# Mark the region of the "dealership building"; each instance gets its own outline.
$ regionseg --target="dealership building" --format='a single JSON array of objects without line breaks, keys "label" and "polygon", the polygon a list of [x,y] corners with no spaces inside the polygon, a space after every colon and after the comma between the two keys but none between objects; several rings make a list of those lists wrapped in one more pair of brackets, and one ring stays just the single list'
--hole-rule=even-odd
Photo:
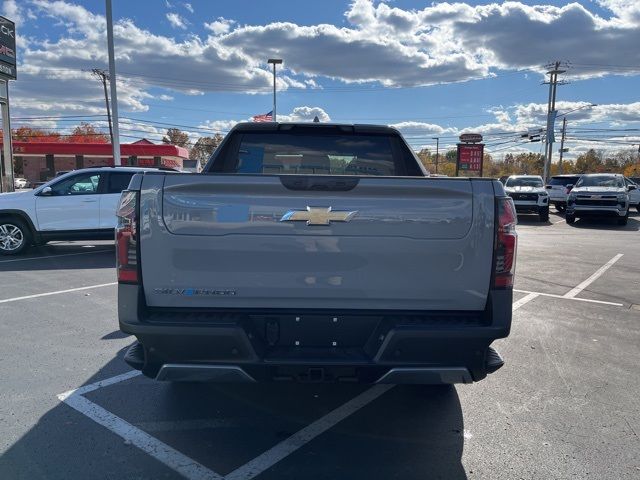
[{"label": "dealership building", "polygon": [[[25,178],[32,184],[49,180],[55,177],[58,172],[90,167],[103,166],[113,166],[112,146],[108,143],[23,142],[13,142],[15,176]],[[156,144],[144,139],[133,143],[120,145],[122,164],[127,166],[166,167],[190,171],[198,171],[197,160],[189,160],[187,148],[166,144]]]}]

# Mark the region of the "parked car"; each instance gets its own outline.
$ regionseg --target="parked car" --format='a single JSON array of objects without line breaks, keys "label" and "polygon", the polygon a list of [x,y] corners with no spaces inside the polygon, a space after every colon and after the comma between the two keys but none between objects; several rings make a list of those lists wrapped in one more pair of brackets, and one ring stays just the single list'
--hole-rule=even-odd
[{"label": "parked car", "polygon": [[505,192],[513,199],[517,213],[534,213],[538,215],[541,222],[547,222],[549,218],[549,196],[545,190],[543,181],[541,176],[529,175],[510,175],[505,182]]},{"label": "parked car", "polygon": [[234,381],[243,382],[279,380],[320,381],[359,381],[369,383],[468,383],[481,380],[504,364],[490,343],[510,333],[516,245],[516,212],[499,181],[482,178],[428,178],[418,159],[397,130],[384,126],[308,124],[246,123],[236,125],[213,155],[202,175],[149,172],[135,176],[120,202],[116,235],[119,329],[138,337],[124,358],[129,365],[158,380]]},{"label": "parked car", "polygon": [[[625,177],[625,183],[628,189],[630,208],[635,207],[640,214],[640,187],[637,182],[635,182],[630,178]],[[629,189],[628,187],[632,186],[632,184],[636,188]]]},{"label": "parked car", "polygon": [[566,175],[558,175],[552,176],[546,186],[547,193],[549,194],[549,200],[550,204],[553,204],[557,211],[561,212],[565,211],[568,196],[572,188],[580,178],[580,174],[570,174]]},{"label": "parked car", "polygon": [[109,239],[114,238],[114,229],[117,222],[115,213],[120,194],[128,185],[132,176],[136,173],[153,169],[126,167],[98,167],[75,170],[52,180],[31,191],[0,194],[0,254],[8,255],[21,253],[31,246],[45,243],[52,240]]},{"label": "parked car", "polygon": [[592,216],[612,217],[617,219],[619,225],[627,225],[629,210],[629,192],[637,188],[635,185],[627,185],[623,176],[619,174],[585,174],[580,178],[571,192],[567,201],[566,220],[568,224],[574,223],[577,218]]},{"label": "parked car", "polygon": [[17,189],[23,189],[28,188],[29,183],[27,179],[22,177],[14,177],[14,188]]}]

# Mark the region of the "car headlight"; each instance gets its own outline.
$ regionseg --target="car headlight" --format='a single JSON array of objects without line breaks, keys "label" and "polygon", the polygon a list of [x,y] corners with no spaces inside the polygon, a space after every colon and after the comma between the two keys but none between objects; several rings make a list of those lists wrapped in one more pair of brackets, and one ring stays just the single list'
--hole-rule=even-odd
[{"label": "car headlight", "polygon": [[618,201],[625,201],[627,197],[626,194],[622,193],[620,194],[618,194],[617,199],[618,197]]}]

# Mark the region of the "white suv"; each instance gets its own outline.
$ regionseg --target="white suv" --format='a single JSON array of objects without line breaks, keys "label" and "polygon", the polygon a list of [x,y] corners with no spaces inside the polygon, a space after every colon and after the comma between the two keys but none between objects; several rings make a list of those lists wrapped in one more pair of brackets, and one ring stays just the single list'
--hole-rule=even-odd
[{"label": "white suv", "polygon": [[121,191],[127,188],[132,177],[135,173],[158,170],[150,168],[124,167],[96,167],[72,171],[56,178],[33,190],[28,191],[0,194],[0,255],[19,254],[32,245],[41,245],[53,240],[88,240],[113,239],[115,226],[117,222],[115,214]]},{"label": "white suv", "polygon": [[623,176],[619,174],[586,174],[581,177],[572,190],[567,201],[566,220],[568,224],[574,223],[577,218],[589,216],[609,216],[617,219],[619,225],[626,225],[629,213],[629,192],[637,189],[635,185],[627,185]]},{"label": "white suv", "polygon": [[558,175],[552,176],[546,186],[547,193],[549,194],[550,203],[553,204],[557,211],[561,212],[565,211],[567,199],[572,187],[575,185],[580,178],[581,174],[569,174],[565,175]]},{"label": "white suv", "polygon": [[533,213],[538,214],[540,222],[547,222],[549,218],[549,196],[545,190],[543,181],[541,176],[527,175],[512,175],[507,178],[505,182],[505,191],[513,200],[517,213]]}]

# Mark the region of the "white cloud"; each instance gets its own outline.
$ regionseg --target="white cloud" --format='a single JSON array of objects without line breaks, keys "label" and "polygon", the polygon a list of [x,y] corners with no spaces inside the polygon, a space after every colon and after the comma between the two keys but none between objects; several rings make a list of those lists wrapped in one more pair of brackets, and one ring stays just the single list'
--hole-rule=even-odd
[{"label": "white cloud", "polygon": [[226,19],[220,16],[217,20],[204,24],[205,28],[211,31],[216,35],[220,35],[229,32],[232,26],[232,25],[236,23],[234,20]]},{"label": "white cloud", "polygon": [[170,101],[174,100],[174,97],[166,94],[162,94],[157,97],[157,98],[164,101]]},{"label": "white cloud", "polygon": [[191,3],[184,3],[184,8],[190,12],[190,13],[194,13],[194,9]]},{"label": "white cloud", "polygon": [[330,122],[331,118],[325,110],[320,107],[299,106],[301,107],[295,107],[290,114],[282,115],[278,114],[277,120],[280,122],[312,122],[317,115],[320,122]]},{"label": "white cloud", "polygon": [[457,130],[453,128],[446,128],[436,124],[412,121],[405,121],[389,125],[400,130],[403,134],[409,136],[414,135],[433,135],[452,134],[456,134]]},{"label": "white cloud", "polygon": [[2,15],[11,20],[17,23],[20,21],[21,15],[21,10],[17,4],[16,0],[4,0],[2,7]]},{"label": "white cloud", "polygon": [[187,21],[182,17],[178,14],[174,12],[166,13],[166,17],[169,22],[173,28],[186,29],[187,29]]}]

